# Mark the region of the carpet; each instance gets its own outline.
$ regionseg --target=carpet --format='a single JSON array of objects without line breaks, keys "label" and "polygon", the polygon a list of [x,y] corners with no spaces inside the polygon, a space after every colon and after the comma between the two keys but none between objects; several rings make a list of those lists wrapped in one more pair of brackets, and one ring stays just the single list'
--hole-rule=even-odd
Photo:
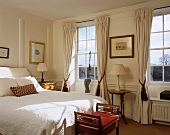
[{"label": "carpet", "polygon": [[[120,119],[120,123],[119,127],[120,125],[119,131],[119,135],[170,135],[170,126],[166,125],[159,124],[145,125],[140,124],[130,119],[126,119],[127,123],[126,125],[122,119]],[[108,135],[115,135],[115,129],[113,132]]]}]

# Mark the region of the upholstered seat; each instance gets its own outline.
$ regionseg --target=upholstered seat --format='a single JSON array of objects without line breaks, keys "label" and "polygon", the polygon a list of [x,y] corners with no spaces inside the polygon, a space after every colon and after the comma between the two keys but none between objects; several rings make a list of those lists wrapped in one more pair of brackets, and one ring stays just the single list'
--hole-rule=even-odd
[{"label": "upholstered seat", "polygon": [[116,127],[116,135],[119,135],[119,107],[117,106],[107,104],[103,104],[97,103],[96,110],[97,111],[90,114],[78,113],[80,112],[75,112],[75,135],[81,134],[82,135],[106,135],[113,131]]},{"label": "upholstered seat", "polygon": [[116,115],[108,113],[99,112],[95,112],[91,114],[95,116],[100,116],[101,118],[101,123],[103,128],[104,128],[111,123],[115,121],[119,118],[119,115]]}]

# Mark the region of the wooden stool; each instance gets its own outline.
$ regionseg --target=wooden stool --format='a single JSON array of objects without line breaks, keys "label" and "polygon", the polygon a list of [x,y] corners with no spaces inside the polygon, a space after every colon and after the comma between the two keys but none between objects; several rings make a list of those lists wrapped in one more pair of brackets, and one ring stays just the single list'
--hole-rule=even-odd
[{"label": "wooden stool", "polygon": [[96,108],[96,112],[90,113],[92,114],[87,114],[83,113],[75,112],[75,135],[80,135],[78,134],[85,135],[107,135],[115,129],[116,129],[116,135],[119,135],[119,106],[115,105],[113,105],[97,103]]}]

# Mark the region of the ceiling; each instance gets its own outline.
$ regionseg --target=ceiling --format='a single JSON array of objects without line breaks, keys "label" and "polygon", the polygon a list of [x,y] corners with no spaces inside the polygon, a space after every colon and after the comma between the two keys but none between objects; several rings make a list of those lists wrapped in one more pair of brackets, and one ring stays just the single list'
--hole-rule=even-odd
[{"label": "ceiling", "polygon": [[153,1],[155,0],[0,0],[0,5],[4,5],[18,9],[34,15],[38,16],[51,20],[55,20],[73,17],[75,16],[79,16],[92,13],[119,8],[127,6],[131,6],[136,4],[140,4],[146,2]]}]

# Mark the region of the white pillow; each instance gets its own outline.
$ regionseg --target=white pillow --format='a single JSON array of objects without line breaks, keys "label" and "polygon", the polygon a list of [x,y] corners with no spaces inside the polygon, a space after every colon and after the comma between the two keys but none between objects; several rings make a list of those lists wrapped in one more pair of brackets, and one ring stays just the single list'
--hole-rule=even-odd
[{"label": "white pillow", "polygon": [[14,96],[13,92],[11,91],[10,87],[17,87],[18,86],[16,80],[12,78],[0,78],[0,96]]},{"label": "white pillow", "polygon": [[10,69],[11,68],[5,67],[0,67],[0,78],[3,78],[10,77],[8,78],[12,77],[12,73]]},{"label": "white pillow", "polygon": [[40,91],[44,89],[39,85],[39,84],[37,80],[33,77],[22,77],[20,78],[16,78],[16,81],[19,86],[22,86],[30,84],[34,84],[35,87],[37,91]]},{"label": "white pillow", "polygon": [[31,76],[30,72],[25,68],[10,68],[10,69],[12,73],[12,77],[16,78],[21,77],[27,77]]}]

